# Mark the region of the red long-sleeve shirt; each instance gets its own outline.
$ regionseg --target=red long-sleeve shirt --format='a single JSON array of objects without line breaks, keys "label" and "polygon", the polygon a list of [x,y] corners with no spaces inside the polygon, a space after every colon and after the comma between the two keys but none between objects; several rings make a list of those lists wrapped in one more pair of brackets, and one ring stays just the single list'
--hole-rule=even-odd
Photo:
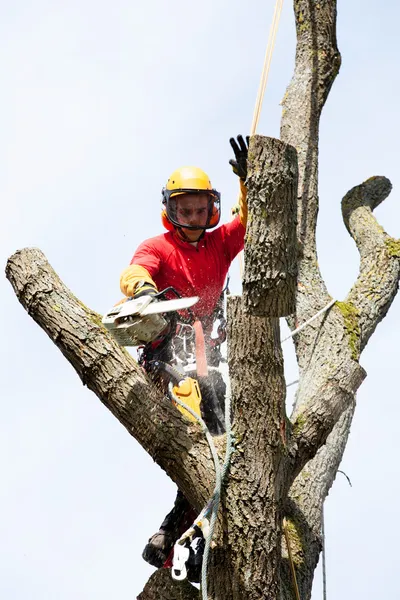
[{"label": "red long-sleeve shirt", "polygon": [[235,256],[243,249],[245,229],[238,217],[212,231],[207,231],[196,246],[181,239],[175,230],[144,241],[137,249],[130,263],[144,267],[149,273],[160,291],[170,286],[174,287],[183,297],[194,296],[199,296],[199,302],[191,308],[195,316],[200,318],[211,315],[215,308],[223,288],[228,269]]}]

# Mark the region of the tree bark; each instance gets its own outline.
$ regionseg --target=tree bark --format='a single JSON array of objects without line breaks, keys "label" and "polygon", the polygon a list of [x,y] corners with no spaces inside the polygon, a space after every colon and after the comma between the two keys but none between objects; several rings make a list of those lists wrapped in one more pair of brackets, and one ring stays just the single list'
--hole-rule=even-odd
[{"label": "tree bark", "polygon": [[142,592],[137,596],[137,600],[160,600],[161,597],[164,600],[198,600],[199,596],[198,589],[192,585],[187,580],[179,582],[172,579],[169,569],[158,569],[150,578]]},{"label": "tree bark", "polygon": [[246,309],[252,314],[258,316],[280,317],[289,315],[295,311],[295,301],[297,278],[296,212],[298,175],[296,152],[294,148],[276,139],[256,135],[251,137],[248,160],[248,220],[246,234],[245,268],[243,279],[243,299]]},{"label": "tree bark", "polygon": [[231,377],[235,447],[222,505],[223,524],[217,552],[212,563],[213,567],[210,573],[210,596],[216,600],[256,600],[264,596],[274,598],[279,594],[280,532],[282,501],[282,491],[285,487],[285,463],[283,459],[286,449],[284,410],[285,388],[283,372],[283,360],[279,345],[279,321],[246,314],[241,298],[231,298],[228,304],[228,336],[231,341],[229,352],[229,366]]},{"label": "tree bark", "polygon": [[[299,247],[298,268],[298,281],[296,301],[296,315],[287,321],[292,329],[305,322],[329,302],[330,297],[319,269],[316,245],[316,229],[318,210],[318,169],[319,123],[322,110],[332,85],[339,71],[341,59],[336,40],[336,0],[326,0],[317,3],[309,0],[295,0],[294,7],[297,39],[294,75],[282,101],[281,139],[296,148],[298,157],[299,180],[297,210],[297,234]],[[306,329],[294,339],[297,358],[300,369],[308,363],[318,328],[312,327]]]}]

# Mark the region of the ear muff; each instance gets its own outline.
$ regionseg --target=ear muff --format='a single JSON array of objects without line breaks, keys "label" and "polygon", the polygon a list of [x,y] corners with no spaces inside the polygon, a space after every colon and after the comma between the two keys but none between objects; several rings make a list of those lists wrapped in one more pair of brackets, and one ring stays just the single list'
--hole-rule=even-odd
[{"label": "ear muff", "polygon": [[220,217],[220,212],[216,206],[217,205],[213,204],[212,211],[212,212],[209,223],[209,227],[213,227],[217,225],[219,223]]},{"label": "ear muff", "polygon": [[167,216],[166,208],[163,208],[161,214],[161,218],[163,226],[169,231],[174,231],[175,227],[174,226],[169,220]]}]

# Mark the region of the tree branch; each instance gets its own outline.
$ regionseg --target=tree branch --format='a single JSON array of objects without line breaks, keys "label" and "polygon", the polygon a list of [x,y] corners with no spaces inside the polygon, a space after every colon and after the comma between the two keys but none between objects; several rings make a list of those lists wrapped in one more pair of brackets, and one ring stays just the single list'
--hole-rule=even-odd
[{"label": "tree branch", "polygon": [[212,492],[213,478],[213,463],[208,446],[198,424],[189,424],[156,387],[128,353],[115,342],[101,323],[101,318],[76,299],[53,270],[39,249],[26,249],[17,252],[7,262],[6,273],[20,302],[31,316],[49,336],[72,365],[85,385],[92,390],[128,431],[177,484],[196,509],[201,508]]},{"label": "tree branch", "polygon": [[296,58],[294,75],[282,101],[283,109],[281,124],[281,139],[297,148],[299,164],[299,181],[298,234],[306,256],[315,256],[315,232],[318,209],[318,161],[319,121],[322,109],[341,64],[341,59],[336,40],[336,0],[328,0],[318,3],[311,0],[299,0],[294,3],[297,35]]},{"label": "tree branch", "polygon": [[[314,458],[304,468],[298,476],[291,487],[285,513],[295,529],[299,543],[294,545],[296,564],[296,570],[301,599],[306,599],[311,597],[313,574],[318,562],[322,546],[321,531],[321,521],[323,504],[336,476],[346,445],[356,405],[353,400],[343,412],[329,436]],[[291,578],[288,566],[285,562],[282,577],[284,588],[289,592],[283,597],[292,600],[291,585]]]},{"label": "tree branch", "polygon": [[192,585],[186,580],[179,582],[172,579],[170,569],[159,569],[150,577],[143,590],[137,597],[137,600],[198,600],[200,596],[197,588]]},{"label": "tree branch", "polygon": [[392,188],[390,181],[384,177],[372,177],[363,183],[351,189],[342,200],[342,211],[344,222],[360,253],[360,269],[358,277],[346,299],[348,313],[352,313],[357,329],[357,353],[361,353],[379,322],[384,318],[396,295],[398,288],[400,276],[400,240],[393,239],[386,233],[371,213],[389,194]]},{"label": "tree branch", "polygon": [[[317,3],[310,0],[297,0],[294,4],[297,37],[295,71],[291,82],[282,101],[281,139],[296,148],[298,155],[299,175],[297,229],[299,244],[299,266],[296,308],[296,315],[288,320],[289,326],[293,329],[310,318],[320,309],[329,302],[329,296],[318,266],[315,235],[318,210],[318,162],[319,122],[322,109],[340,67],[341,59],[336,40],[336,0],[327,0]],[[295,337],[296,352],[300,370],[309,360],[314,340],[315,330],[308,328]]]},{"label": "tree branch", "polygon": [[293,476],[297,475],[308,461],[315,455],[333,429],[340,416],[354,401],[355,394],[367,374],[358,362],[352,326],[352,321],[348,319],[341,303],[336,303],[325,316],[323,324],[318,323],[311,359],[302,373],[297,393],[296,404],[291,416],[292,428],[292,439],[295,445],[293,468]]}]

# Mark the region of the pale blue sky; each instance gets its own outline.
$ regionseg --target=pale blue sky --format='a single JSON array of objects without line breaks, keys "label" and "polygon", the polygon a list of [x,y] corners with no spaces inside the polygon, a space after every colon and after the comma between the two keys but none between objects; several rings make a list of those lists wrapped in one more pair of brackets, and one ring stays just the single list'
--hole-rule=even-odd
[{"label": "pale blue sky", "polygon": [[[0,74],[3,89],[0,101],[0,192],[2,212],[0,243],[2,262],[19,247],[40,246],[62,279],[83,302],[103,313],[119,298],[118,280],[140,240],[161,232],[160,191],[171,171],[183,164],[196,164],[206,170],[221,193],[225,220],[237,196],[237,182],[230,169],[230,136],[249,131],[274,2],[227,0],[130,2],[21,0],[0,8]],[[135,598],[153,570],[140,559],[141,550],[173,502],[175,487],[91,392],[87,391],[59,351],[19,305],[8,282],[2,279],[0,299],[4,333],[1,346],[2,416],[0,427],[0,597],[10,600],[94,600]],[[340,201],[349,188],[374,175],[387,175],[395,186],[392,194],[376,215],[391,235],[400,236],[398,156],[399,119],[398,44],[399,4],[394,1],[339,1],[338,40],[344,62],[323,114],[320,138],[320,212],[318,242],[320,264],[332,297],[343,299],[358,272],[358,253],[341,220]],[[400,598],[397,570],[397,541],[400,531],[395,515],[399,490],[398,464],[399,444],[398,341],[400,306],[398,299],[361,358],[369,375],[358,396],[358,409],[342,466],[353,482],[352,488],[339,476],[326,503],[328,598]],[[280,102],[292,73],[295,43],[291,2],[285,3],[258,133],[279,135]],[[292,351],[285,349],[288,382],[297,377]],[[240,291],[237,265],[232,270],[234,291]],[[322,598],[319,574],[312,600]]]}]

